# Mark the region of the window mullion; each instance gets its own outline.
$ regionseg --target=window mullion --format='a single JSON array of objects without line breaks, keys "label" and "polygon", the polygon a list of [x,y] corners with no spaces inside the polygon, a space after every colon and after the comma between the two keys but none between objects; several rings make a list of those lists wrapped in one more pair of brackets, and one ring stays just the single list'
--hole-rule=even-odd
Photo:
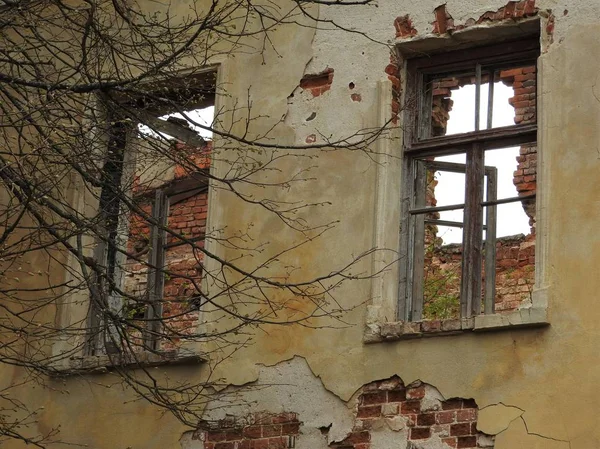
[{"label": "window mullion", "polygon": [[487,117],[487,129],[492,129],[493,111],[494,86],[495,70],[491,69],[489,73],[489,85],[488,94]]},{"label": "window mullion", "polygon": [[[411,220],[413,224],[413,235],[414,241],[412,259],[412,278],[411,301],[411,317],[413,321],[418,321],[422,319],[423,307],[424,285],[424,267],[425,245],[425,214],[412,215]],[[414,206],[417,208],[426,206],[427,174],[427,170],[424,161],[419,160],[415,160],[415,185]]]},{"label": "window mullion", "polygon": [[166,226],[167,212],[167,199],[164,191],[158,189],[155,193],[155,198],[152,209],[152,218],[157,221],[157,225],[152,225],[151,232],[151,248],[149,257],[148,296],[149,305],[146,309],[145,315],[147,332],[145,337],[146,347],[149,349],[157,349],[158,341],[157,334],[160,330],[160,319],[162,315],[162,302],[164,283],[164,277],[165,233],[162,227]]},{"label": "window mullion", "polygon": [[[488,205],[486,208],[486,227],[485,250],[485,287],[484,314],[492,314],[495,310],[496,282],[496,229],[497,205]],[[497,168],[486,170],[487,183],[486,188],[487,192],[486,199],[488,202],[497,200]]]},{"label": "window mullion", "polygon": [[476,70],[475,101],[475,131],[480,131],[480,116],[481,94],[481,64],[477,63],[476,66]]},{"label": "window mullion", "polygon": [[400,219],[400,261],[399,298],[397,315],[399,320],[409,320],[411,308],[410,301],[410,293],[412,286],[412,263],[411,259],[412,249],[412,233],[410,229],[412,220],[411,220],[409,212],[412,203],[414,183],[413,184],[412,159],[404,159],[403,167],[402,190],[403,194],[400,207],[401,212]]},{"label": "window mullion", "polygon": [[464,318],[479,314],[481,310],[481,295],[482,251],[483,209],[482,205],[483,197],[484,162],[484,152],[478,144],[474,144],[467,152],[465,208],[465,225],[463,229],[463,250],[461,292],[461,316]]}]

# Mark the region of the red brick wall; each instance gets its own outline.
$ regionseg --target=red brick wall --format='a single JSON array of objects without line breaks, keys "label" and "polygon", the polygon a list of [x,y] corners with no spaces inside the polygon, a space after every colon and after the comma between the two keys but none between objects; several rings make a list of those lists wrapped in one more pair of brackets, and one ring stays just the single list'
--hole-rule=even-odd
[{"label": "red brick wall", "polygon": [[486,22],[499,22],[508,19],[516,20],[537,15],[538,9],[535,5],[535,0],[523,0],[519,1],[508,1],[506,5],[495,11],[488,11],[483,14],[477,19],[473,18],[468,19],[464,24],[455,25],[454,20],[447,10],[445,3],[434,10],[434,16],[435,20],[431,23],[433,27],[432,31],[436,34],[444,34],[449,31],[453,31],[460,30],[478,24]]},{"label": "red brick wall", "polygon": [[365,385],[359,398],[354,431],[344,440],[329,446],[336,449],[370,449],[370,430],[376,428],[381,418],[403,417],[406,421],[409,441],[425,443],[432,438],[438,438],[451,448],[465,448],[488,447],[489,437],[476,430],[478,412],[477,405],[474,400],[457,398],[437,401],[428,396],[433,392],[438,393],[433,387],[420,383],[406,387],[399,377],[375,382]]},{"label": "red brick wall", "polygon": [[[386,421],[398,419],[401,423],[390,438],[397,438],[399,447],[406,438],[415,444],[406,447],[427,447],[428,442],[437,447],[436,443],[440,440],[450,448],[459,448],[464,449],[493,447],[493,438],[477,430],[478,407],[473,399],[453,398],[444,400],[436,389],[429,385],[419,382],[406,386],[398,376],[373,382],[363,387],[357,399],[353,427],[348,435],[341,441],[329,441],[329,448],[334,449],[370,449],[372,440],[371,431],[382,428]],[[203,440],[205,449],[283,449],[296,447],[296,438],[302,439],[302,417],[292,412],[275,413],[259,412],[243,417],[231,417],[217,421],[203,421],[193,438]],[[329,427],[319,428],[328,441]],[[330,422],[335,422],[336,416],[330,416]]]},{"label": "red brick wall", "polygon": [[[175,349],[182,338],[179,334],[188,334],[194,331],[198,318],[198,301],[192,298],[198,297],[203,270],[203,253],[188,244],[184,244],[166,249],[165,266],[166,271],[163,294],[163,311],[164,325],[163,332],[168,336],[161,343],[162,349]],[[204,190],[169,206],[167,225],[169,229],[187,239],[200,239],[193,243],[203,249],[208,207],[208,191]],[[130,218],[130,230],[128,244],[128,253],[139,254],[138,258],[145,262],[149,256],[150,232],[148,223],[139,215],[133,213]],[[176,149],[187,162],[176,166],[174,171],[175,179],[181,179],[198,170],[208,167],[211,146],[209,142],[206,147],[199,149],[190,149],[176,143]],[[147,299],[147,282],[148,268],[146,264],[131,258],[127,261],[124,287],[126,292],[143,300]],[[136,190],[140,196],[141,209],[147,214],[151,213],[154,189],[146,189],[138,185]],[[143,305],[135,311],[129,311],[129,318],[141,318],[143,314]],[[167,245],[182,241],[178,237],[167,233]],[[136,324],[143,327],[143,321]]]},{"label": "red brick wall", "polygon": [[262,412],[252,414],[242,419],[226,419],[211,423],[205,422],[201,424],[200,429],[196,434],[194,438],[204,440],[204,449],[284,449],[294,446],[293,441],[299,432],[301,423],[295,413],[285,413],[273,414]]}]

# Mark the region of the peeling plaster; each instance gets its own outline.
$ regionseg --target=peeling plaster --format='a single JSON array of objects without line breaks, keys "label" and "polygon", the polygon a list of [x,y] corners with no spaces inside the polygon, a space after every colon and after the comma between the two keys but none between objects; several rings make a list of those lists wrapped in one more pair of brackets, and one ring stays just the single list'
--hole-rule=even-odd
[{"label": "peeling plaster", "polygon": [[[343,440],[352,430],[354,420],[352,410],[334,394],[325,389],[320,379],[313,374],[303,357],[295,357],[290,360],[282,362],[274,366],[259,366],[257,381],[252,383],[255,388],[247,388],[238,393],[236,403],[216,401],[210,404],[205,415],[206,421],[216,421],[224,419],[228,416],[247,416],[253,413],[264,411],[271,413],[293,412],[297,414],[302,424],[301,430],[302,436],[297,442],[296,449],[326,447],[328,442]],[[182,449],[203,449],[202,441],[193,439],[189,432],[182,437]],[[331,426],[325,439],[320,428]],[[235,391],[236,387],[229,387],[222,391],[227,394]]]},{"label": "peeling plaster", "polygon": [[[231,385],[223,390],[228,400],[218,399],[208,405],[204,421],[197,432],[185,432],[181,438],[181,449],[212,449],[222,443],[223,447],[257,448],[278,445],[290,438],[294,447],[301,449],[327,448],[362,449],[367,442],[373,449],[445,449],[448,444],[467,443],[461,447],[493,447],[493,438],[475,429],[477,421],[477,406],[472,399],[454,398],[446,400],[436,388],[418,380],[406,386],[398,375],[365,384],[346,402],[326,389],[320,378],[316,376],[304,358],[295,357],[284,362],[270,366],[260,366],[257,380],[240,388]],[[291,422],[296,424],[294,430],[273,431],[274,423]],[[230,398],[237,398],[233,404]]]}]

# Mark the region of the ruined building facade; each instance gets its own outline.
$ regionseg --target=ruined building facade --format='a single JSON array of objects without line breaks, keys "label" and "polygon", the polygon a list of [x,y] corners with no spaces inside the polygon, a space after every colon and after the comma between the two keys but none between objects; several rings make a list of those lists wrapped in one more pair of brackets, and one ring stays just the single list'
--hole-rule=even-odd
[{"label": "ruined building facade", "polygon": [[[252,121],[224,114],[213,137],[202,144],[172,142],[173,149],[196,161],[193,169],[179,161],[151,161],[133,174],[132,195],[141,206],[140,215],[128,215],[126,247],[133,256],[123,261],[123,287],[132,296],[151,290],[163,299],[159,316],[170,318],[172,336],[154,343],[167,362],[149,368],[173,381],[215,379],[223,396],[207,402],[203,417],[192,429],[123,387],[97,348],[69,361],[78,374],[47,379],[49,388],[22,392],[23,401],[39,411],[33,426],[44,431],[60,424],[61,439],[94,448],[251,449],[476,449],[600,449],[599,407],[600,356],[595,343],[600,313],[595,301],[600,287],[600,182],[600,84],[600,6],[591,0],[506,0],[380,1],[376,4],[359,4],[338,9],[330,2],[317,2],[303,19],[284,21],[272,30],[267,45],[252,38],[233,53],[215,49],[209,67],[215,74],[215,111],[227,111],[252,106]],[[227,343],[205,353],[221,355],[218,363],[178,355],[205,351],[185,344],[186,333],[219,331],[196,291],[217,268],[203,253],[159,233],[161,222],[226,261],[273,279],[299,282],[336,271],[362,254],[342,284],[332,286],[331,295],[340,306],[306,325],[260,325],[227,337]],[[268,194],[248,181],[245,198],[213,179],[234,172],[237,165],[259,163],[269,168],[261,182],[279,181]],[[257,150],[244,157],[223,151],[227,134],[269,136],[264,142],[283,146],[268,154]],[[308,234],[260,208],[260,199],[275,198],[287,207],[310,202],[296,217],[314,226]],[[132,342],[146,339],[148,310],[130,306],[124,318],[138,324]],[[333,148],[335,142],[352,143],[360,130],[383,130],[363,148]],[[517,233],[500,234],[500,224],[517,219],[502,211],[515,204],[524,224]],[[154,279],[143,259],[159,256],[171,275]],[[304,298],[286,298],[288,320],[309,310]],[[461,177],[454,200],[441,200],[450,188],[441,186],[447,172]],[[509,122],[494,126],[492,101],[508,109]],[[23,374],[18,368],[0,366],[1,377],[17,381]],[[473,104],[474,116],[456,116],[458,102]],[[508,149],[502,163],[490,162],[487,153]],[[66,323],[79,313],[62,309],[55,318]],[[173,17],[185,13],[187,2],[174,2]],[[255,304],[245,304],[234,311],[245,317]],[[463,121],[468,129],[451,132],[449,125]],[[272,156],[295,151],[293,162]],[[491,90],[509,89],[510,95],[497,98]],[[227,353],[229,337],[239,345],[238,350]],[[264,267],[261,262],[276,257],[278,264]],[[150,226],[144,216],[155,216],[159,224]],[[279,8],[295,8],[298,2],[286,1]],[[349,32],[331,30],[331,22]],[[499,189],[503,172],[507,191]],[[302,183],[280,181],[300,177]]]}]

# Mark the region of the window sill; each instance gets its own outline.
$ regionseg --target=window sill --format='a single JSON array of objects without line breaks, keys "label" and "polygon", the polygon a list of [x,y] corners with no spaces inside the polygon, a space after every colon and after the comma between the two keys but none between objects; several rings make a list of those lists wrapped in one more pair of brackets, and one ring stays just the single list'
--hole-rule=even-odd
[{"label": "window sill", "polygon": [[410,322],[399,321],[395,322],[383,322],[376,326],[369,326],[364,339],[364,343],[372,343],[430,337],[455,335],[468,332],[477,332],[498,331],[510,329],[543,327],[549,325],[546,307],[535,307],[533,308],[522,309],[506,314],[480,315],[472,318]]},{"label": "window sill", "polygon": [[105,373],[119,369],[135,369],[143,367],[149,367],[196,364],[205,362],[206,360],[203,356],[186,351],[164,351],[156,353],[144,352],[137,354],[124,354],[72,357],[59,366],[53,366],[54,376],[67,376],[85,374],[98,374]]}]

